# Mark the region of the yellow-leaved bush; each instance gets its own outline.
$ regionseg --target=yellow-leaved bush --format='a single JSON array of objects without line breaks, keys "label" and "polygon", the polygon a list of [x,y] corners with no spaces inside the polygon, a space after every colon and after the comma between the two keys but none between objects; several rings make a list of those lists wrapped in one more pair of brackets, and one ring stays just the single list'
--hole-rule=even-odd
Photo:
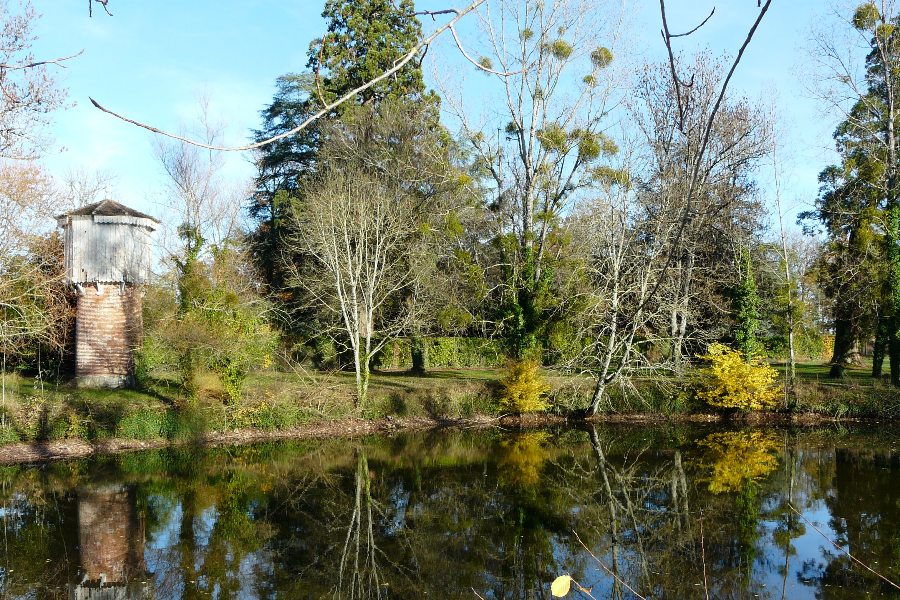
[{"label": "yellow-leaved bush", "polygon": [[523,359],[509,362],[500,381],[502,388],[499,399],[499,403],[502,409],[518,413],[542,411],[549,407],[543,396],[550,389],[544,382],[540,374],[540,369],[536,359]]},{"label": "yellow-leaved bush", "polygon": [[775,405],[781,387],[774,384],[778,377],[777,371],[767,364],[761,364],[758,357],[754,357],[747,363],[743,353],[716,342],[708,348],[707,354],[699,357],[711,361],[711,366],[700,371],[697,396],[714,407],[731,408],[747,411],[764,409]]}]

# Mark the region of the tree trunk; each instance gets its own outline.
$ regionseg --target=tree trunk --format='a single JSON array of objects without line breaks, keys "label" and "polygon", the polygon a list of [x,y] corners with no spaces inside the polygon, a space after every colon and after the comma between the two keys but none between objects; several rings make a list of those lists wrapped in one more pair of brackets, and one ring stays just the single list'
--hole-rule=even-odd
[{"label": "tree trunk", "polygon": [[355,400],[355,405],[357,408],[364,402],[364,389],[362,377],[362,367],[360,354],[359,341],[353,347],[354,373],[355,371],[356,388],[357,392]]},{"label": "tree trunk", "polygon": [[892,386],[900,386],[900,248],[898,248],[898,221],[900,221],[900,208],[897,196],[897,159],[895,129],[895,62],[889,60],[884,46],[879,45],[887,71],[885,80],[888,115],[886,131],[888,143],[887,225],[885,233],[885,240],[887,244],[889,301],[891,305],[891,315],[889,331],[889,348]]},{"label": "tree trunk", "polygon": [[412,366],[410,370],[411,374],[418,376],[424,376],[426,371],[425,358],[425,350],[423,341],[418,332],[415,332],[410,340],[411,350]]},{"label": "tree trunk", "polygon": [[879,317],[876,329],[876,335],[873,350],[873,356],[872,377],[878,379],[882,377],[883,363],[886,352],[886,348],[888,343],[889,333],[888,329],[889,325],[887,318]]},{"label": "tree trunk", "polygon": [[[900,249],[897,244],[898,240],[898,218],[900,218],[900,208],[895,198],[890,198],[888,208],[888,215],[885,239],[888,249],[888,267],[889,299],[892,314],[889,321],[889,333],[888,337],[891,377],[891,385],[900,386]],[[893,194],[891,189],[888,194]]]},{"label": "tree trunk", "polygon": [[835,320],[835,336],[834,351],[831,364],[854,365],[858,366],[862,364],[861,356],[859,352],[858,337],[856,334],[857,326],[853,321],[847,310],[841,310]]}]

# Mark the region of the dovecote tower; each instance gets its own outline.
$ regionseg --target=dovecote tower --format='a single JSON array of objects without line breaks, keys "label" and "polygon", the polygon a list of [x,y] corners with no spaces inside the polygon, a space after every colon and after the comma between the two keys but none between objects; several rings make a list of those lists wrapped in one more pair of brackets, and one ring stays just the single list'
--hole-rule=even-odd
[{"label": "dovecote tower", "polygon": [[65,279],[77,292],[76,329],[76,381],[80,387],[121,387],[133,384],[133,350],[140,345],[142,333],[142,285],[149,282],[151,255],[150,237],[161,221],[112,201],[108,187],[105,201],[89,205],[57,217],[57,223],[64,231]]}]

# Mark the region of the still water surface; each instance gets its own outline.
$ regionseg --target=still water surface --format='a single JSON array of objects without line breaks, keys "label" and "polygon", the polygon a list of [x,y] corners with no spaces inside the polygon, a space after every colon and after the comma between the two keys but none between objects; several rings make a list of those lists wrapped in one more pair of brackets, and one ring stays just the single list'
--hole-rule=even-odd
[{"label": "still water surface", "polygon": [[548,598],[550,581],[567,572],[599,598],[636,598],[600,565],[577,539],[625,583],[647,598],[704,598],[704,551],[710,598],[831,599],[900,598],[900,592],[853,563],[789,508],[789,502],[844,549],[893,580],[900,580],[900,458],[897,431],[836,429],[809,431],[656,427],[601,427],[588,431],[443,432],[361,440],[282,442],[232,448],[152,451],[46,465],[0,467],[0,513],[4,527],[0,548],[0,598],[66,598],[82,600],[178,599],[461,598]]}]

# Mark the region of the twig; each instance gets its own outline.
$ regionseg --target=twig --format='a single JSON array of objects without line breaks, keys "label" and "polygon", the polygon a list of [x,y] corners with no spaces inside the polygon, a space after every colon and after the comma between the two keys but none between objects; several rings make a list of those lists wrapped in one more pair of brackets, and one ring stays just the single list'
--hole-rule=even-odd
[{"label": "twig", "polygon": [[789,502],[788,505],[791,510],[799,516],[811,527],[834,546],[837,549],[855,562],[895,588],[900,590],[900,586],[876,571],[858,559],[842,548],[834,541],[826,535],[810,521]]},{"label": "twig", "polygon": [[434,17],[435,15],[450,14],[456,11],[453,9],[445,9],[447,10],[431,11],[425,10],[413,13],[416,16],[421,15],[425,15]]},{"label": "twig", "polygon": [[478,68],[486,72],[497,75],[502,77],[506,77],[522,73],[533,67],[537,61],[515,72],[500,72],[485,66],[471,58],[463,48],[461,42],[458,37],[455,28],[451,25],[450,30],[458,49],[467,60]]},{"label": "twig", "polygon": [[642,596],[631,587],[616,574],[612,571],[598,558],[592,552],[584,543],[579,536],[577,532],[573,530],[573,534],[582,546],[600,566],[618,582],[630,591],[636,596],[642,600],[646,600],[646,598]]},{"label": "twig", "polygon": [[315,76],[315,83],[317,92],[320,100],[323,106],[327,105],[326,104],[321,90],[320,83],[320,71],[322,63],[323,57],[324,48],[326,40],[328,33],[326,32],[323,36],[321,44]]},{"label": "twig", "polygon": [[255,149],[297,133],[354,96],[396,73],[407,63],[412,60],[421,49],[429,44],[447,29],[451,28],[463,17],[487,0],[476,0],[463,10],[452,9],[448,11],[457,14],[452,20],[439,28],[431,35],[424,39],[415,46],[399,61],[394,66],[377,77],[349,92],[307,119],[295,128],[262,141],[244,146],[230,147],[215,146],[195,141],[185,137],[170,133],[125,117],[101,106],[97,101],[89,97],[92,104],[100,110],[124,121],[153,132],[174,139],[202,148],[221,151],[243,151]]},{"label": "twig", "polygon": [[49,64],[55,64],[62,68],[67,68],[67,65],[60,64],[64,61],[74,58],[83,54],[84,50],[79,51],[81,52],[68,56],[51,60],[39,61],[26,64],[17,65],[13,65],[2,63],[0,63],[0,70],[7,70],[9,71],[27,69]]},{"label": "twig", "polygon": [[109,16],[114,16],[109,11],[107,5],[108,0],[89,0],[89,17],[92,17],[92,5],[93,1],[99,2],[103,7]]},{"label": "twig", "polygon": [[475,595],[476,596],[481,600],[485,600],[482,596],[475,591],[474,588],[470,588]]},{"label": "twig", "polygon": [[707,600],[709,600],[709,592],[707,574],[705,552],[704,527],[703,526],[703,513],[701,509],[699,514],[699,518],[701,538],[701,553],[703,570],[704,588]]},{"label": "twig", "polygon": [[698,30],[709,21],[709,19],[714,15],[715,8],[713,8],[709,16],[701,22],[698,26],[691,30],[685,33],[679,34],[669,34],[668,37],[669,39],[673,38],[689,36]]}]

